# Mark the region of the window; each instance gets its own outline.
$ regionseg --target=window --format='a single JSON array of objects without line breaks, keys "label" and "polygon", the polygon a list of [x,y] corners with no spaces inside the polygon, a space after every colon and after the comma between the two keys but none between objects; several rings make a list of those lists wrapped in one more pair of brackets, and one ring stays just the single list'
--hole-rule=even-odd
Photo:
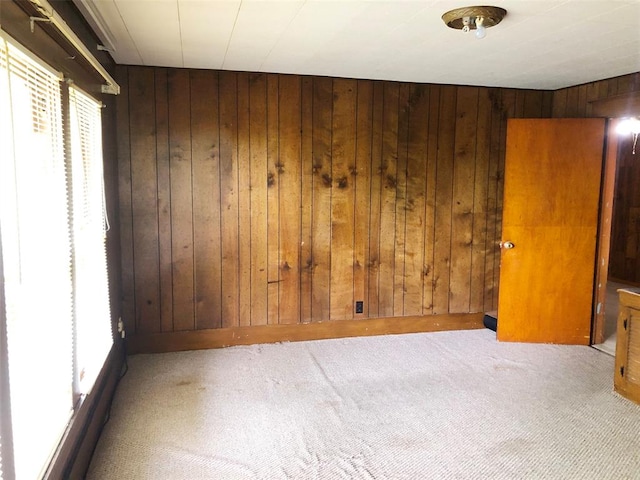
[{"label": "window", "polygon": [[57,444],[65,429],[72,412],[72,386],[68,376],[72,366],[72,350],[71,335],[72,292],[70,283],[71,255],[68,229],[65,162],[62,132],[62,112],[59,76],[33,61],[16,48],[6,43],[3,48],[2,97],[0,136],[2,151],[0,165],[0,210],[4,271],[11,410],[16,478],[38,478],[48,463],[52,445]]},{"label": "window", "polygon": [[[69,89],[69,122],[63,126],[62,88],[67,88],[60,75],[24,53],[16,46],[0,37],[0,225],[4,281],[11,428],[14,466],[17,479],[36,479],[42,476],[69,422],[77,399],[90,391],[112,345],[106,269],[104,200],[102,172],[100,104],[73,87]],[[65,131],[70,139],[70,151],[65,155],[64,143]]]},{"label": "window", "polygon": [[102,157],[101,104],[72,86],[69,90],[69,124],[71,136],[72,204],[73,274],[74,285],[76,374],[77,393],[88,394],[102,367],[112,345],[110,321],[106,251],[106,233],[108,226],[104,196]]}]

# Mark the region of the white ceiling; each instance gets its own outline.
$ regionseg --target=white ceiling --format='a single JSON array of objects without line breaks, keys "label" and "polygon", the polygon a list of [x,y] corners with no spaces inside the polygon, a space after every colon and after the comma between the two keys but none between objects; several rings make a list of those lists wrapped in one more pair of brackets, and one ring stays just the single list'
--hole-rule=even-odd
[{"label": "white ceiling", "polygon": [[509,12],[501,24],[487,30],[487,37],[478,41],[474,35],[446,27],[440,16],[448,10],[475,4],[464,0],[280,0],[74,0],[90,23],[106,25],[98,33],[105,44],[112,49],[115,61],[123,64],[305,74],[418,82],[544,89],[555,89],[640,71],[640,0],[492,0],[490,4],[504,8]]}]

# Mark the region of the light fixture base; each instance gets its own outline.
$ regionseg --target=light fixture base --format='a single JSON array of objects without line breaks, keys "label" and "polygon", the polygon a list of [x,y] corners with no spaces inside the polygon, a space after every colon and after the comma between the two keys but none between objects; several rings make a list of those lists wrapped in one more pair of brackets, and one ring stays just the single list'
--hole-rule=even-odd
[{"label": "light fixture base", "polygon": [[508,12],[503,8],[492,6],[471,6],[450,10],[442,15],[442,19],[448,27],[455,29],[462,30],[465,26],[464,18],[471,18],[475,20],[467,23],[470,30],[474,30],[477,28],[475,18],[483,17],[482,27],[488,28],[499,24]]}]

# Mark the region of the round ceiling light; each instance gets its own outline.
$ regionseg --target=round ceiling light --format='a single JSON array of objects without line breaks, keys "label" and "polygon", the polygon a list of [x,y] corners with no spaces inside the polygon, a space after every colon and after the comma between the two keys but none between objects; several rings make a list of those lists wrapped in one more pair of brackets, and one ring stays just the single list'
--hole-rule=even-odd
[{"label": "round ceiling light", "polygon": [[504,9],[499,7],[489,6],[471,6],[451,10],[442,15],[442,19],[448,27],[465,31],[476,30],[476,38],[483,38],[487,34],[485,29],[496,25],[501,22],[508,12]]}]

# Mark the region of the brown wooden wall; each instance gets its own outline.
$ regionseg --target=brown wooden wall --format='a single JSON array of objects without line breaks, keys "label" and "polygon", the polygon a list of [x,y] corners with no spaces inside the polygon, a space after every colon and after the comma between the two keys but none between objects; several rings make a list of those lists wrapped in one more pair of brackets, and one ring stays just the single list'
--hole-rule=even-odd
[{"label": "brown wooden wall", "polygon": [[[618,159],[616,170],[616,180],[609,263],[609,277],[619,281],[634,283],[640,283],[640,187],[640,165],[637,159],[640,151],[635,156],[631,154],[632,148],[630,138],[619,139]],[[592,115],[593,102],[608,99],[620,99],[619,104],[624,111],[625,97],[640,91],[640,73],[627,75],[555,91],[553,95],[553,117],[587,117]]]},{"label": "brown wooden wall", "polygon": [[620,140],[618,151],[615,195],[614,196],[609,269],[609,277],[616,280],[640,285],[640,148],[636,147],[636,155],[632,154],[632,140],[630,136]]},{"label": "brown wooden wall", "polygon": [[[123,270],[123,314],[128,330],[140,335],[228,327],[486,311],[496,308],[499,259],[497,247],[500,225],[506,118],[550,116],[551,92],[431,85],[284,75],[118,66],[117,76],[124,93],[118,97],[118,142]],[[364,301],[364,313],[354,314],[355,301]]]},{"label": "brown wooden wall", "polygon": [[636,92],[640,92],[640,72],[634,74],[626,75],[557,90],[553,92],[553,102],[552,113],[553,117],[587,117],[592,116],[592,102],[618,96],[623,96],[630,93]]}]

